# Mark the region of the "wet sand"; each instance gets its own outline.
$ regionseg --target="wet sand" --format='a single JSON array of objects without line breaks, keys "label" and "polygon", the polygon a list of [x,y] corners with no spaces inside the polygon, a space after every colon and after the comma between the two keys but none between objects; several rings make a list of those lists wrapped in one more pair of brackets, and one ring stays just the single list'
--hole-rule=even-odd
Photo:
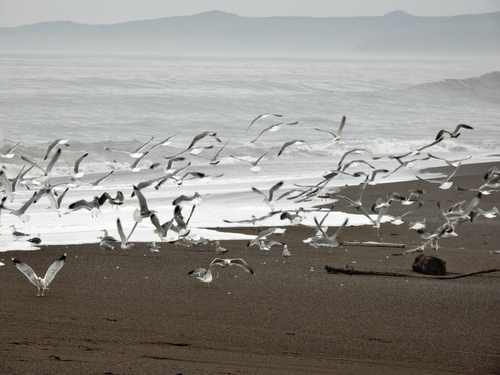
[{"label": "wet sand", "polygon": [[[236,266],[217,270],[218,275],[208,287],[186,273],[194,268],[205,267],[216,257],[214,243],[189,247],[163,243],[159,253],[152,254],[144,243],[137,243],[126,256],[119,251],[104,251],[96,244],[72,246],[42,246],[42,250],[30,252],[7,252],[0,255],[5,266],[0,267],[1,287],[0,373],[7,374],[425,374],[500,374],[500,272],[447,280],[416,277],[411,268],[416,254],[395,256],[389,254],[414,248],[425,241],[408,228],[408,221],[427,219],[427,228],[432,231],[444,222],[437,217],[436,199],[446,208],[462,200],[470,201],[477,193],[458,191],[454,187],[477,188],[482,183],[481,177],[491,165],[462,166],[450,190],[440,190],[437,185],[421,181],[367,186],[363,200],[370,203],[392,191],[404,194],[411,188],[424,188],[423,207],[406,217],[403,225],[383,224],[378,235],[373,227],[346,227],[340,236],[343,241],[373,241],[404,244],[406,248],[343,246],[333,249],[315,248],[302,242],[316,232],[311,227],[289,226],[282,237],[269,237],[285,242],[293,255],[286,260],[281,255],[281,246],[264,253],[255,246],[245,249],[247,241],[224,241],[220,244],[230,250],[224,257],[245,259],[255,272],[254,277]],[[465,222],[456,229],[458,237],[442,239],[438,250],[427,249],[424,253],[438,256],[445,261],[450,275],[500,267],[500,256],[489,251],[499,250],[500,219],[480,217],[473,222]],[[63,253],[67,253],[66,264],[56,276],[45,297],[36,297],[36,289],[14,266],[10,259],[15,256],[41,274]],[[403,273],[409,277],[327,274],[325,265],[333,267],[351,266],[359,270]],[[494,206],[500,207],[499,193],[482,196],[480,207],[486,210]],[[264,228],[225,228],[220,230],[256,234]],[[414,207],[395,204],[388,214],[398,215]],[[334,209],[352,212],[344,202],[338,202]],[[357,186],[342,192],[355,198]]]}]

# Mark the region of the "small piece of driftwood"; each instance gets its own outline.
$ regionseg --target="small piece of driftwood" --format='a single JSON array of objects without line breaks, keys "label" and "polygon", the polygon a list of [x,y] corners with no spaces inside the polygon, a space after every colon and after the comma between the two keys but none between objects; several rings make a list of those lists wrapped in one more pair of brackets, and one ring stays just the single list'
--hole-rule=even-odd
[{"label": "small piece of driftwood", "polygon": [[345,246],[351,246],[372,247],[380,247],[399,248],[405,248],[405,244],[387,243],[382,242],[366,241],[352,241],[350,242],[343,242],[342,245]]},{"label": "small piece of driftwood", "polygon": [[500,272],[500,269],[493,269],[477,271],[467,273],[463,274],[457,274],[440,276],[419,274],[410,274],[390,272],[370,271],[355,270],[353,266],[347,266],[343,268],[330,267],[326,265],[325,268],[327,273],[334,274],[340,273],[350,275],[362,275],[381,276],[400,277],[404,277],[408,278],[412,277],[417,278],[423,278],[446,279],[455,279],[481,274],[491,273],[496,272]]}]

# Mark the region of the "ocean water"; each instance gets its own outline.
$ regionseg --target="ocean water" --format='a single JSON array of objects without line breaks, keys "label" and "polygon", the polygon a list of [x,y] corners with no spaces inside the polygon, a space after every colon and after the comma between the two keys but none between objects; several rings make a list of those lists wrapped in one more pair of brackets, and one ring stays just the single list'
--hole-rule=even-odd
[{"label": "ocean water", "polygon": [[[213,239],[243,238],[202,229],[207,227],[230,226],[224,220],[240,220],[265,214],[270,209],[250,187],[266,190],[279,181],[286,181],[280,192],[295,189],[295,184],[318,184],[325,172],[335,169],[344,152],[357,148],[364,148],[377,155],[409,152],[432,142],[440,129],[453,130],[458,123],[470,124],[475,130],[462,129],[460,137],[443,141],[427,150],[438,156],[452,158],[471,158],[463,163],[492,161],[500,151],[500,61],[450,60],[357,60],[178,58],[159,56],[124,56],[43,54],[0,54],[0,154],[19,142],[12,158],[0,157],[0,164],[8,177],[12,178],[29,165],[20,155],[35,161],[45,168],[51,158],[43,160],[48,146],[56,139],[67,139],[69,146],[62,146],[61,156],[53,166],[50,183],[61,192],[71,183],[63,204],[65,211],[72,201],[91,198],[107,190],[112,196],[119,189],[128,198],[118,210],[106,204],[95,218],[85,210],[60,215],[45,208],[50,204],[45,197],[28,209],[30,220],[25,222],[3,210],[0,220],[0,250],[31,250],[27,242],[16,241],[10,236],[11,226],[42,238],[44,244],[95,242],[105,227],[116,236],[116,218],[120,217],[127,231],[134,223],[132,213],[138,206],[136,198],[130,198],[132,185],[163,176],[163,169],[148,169],[155,162],[167,163],[166,158],[183,152],[184,161],[174,164],[177,168],[189,164],[185,171],[203,172],[208,178],[186,180],[180,187],[170,180],[157,190],[150,186],[142,190],[151,208],[156,210],[162,222],[170,219],[173,211],[172,200],[182,194],[191,195],[198,191],[203,199],[192,215],[193,233]],[[133,172],[130,165],[136,160],[125,153],[106,149],[132,151],[153,138],[152,145],[172,136],[171,144],[153,149],[139,164],[141,171]],[[6,207],[17,209],[30,197],[36,185],[19,185],[12,202],[7,199]],[[211,137],[202,138],[195,146],[214,146],[200,151],[204,158],[184,152],[195,136],[206,131],[216,132],[220,143]],[[150,222],[142,221],[130,241],[158,241]],[[304,202],[284,199],[276,204],[277,211],[317,205],[320,199]],[[367,224],[367,218],[349,213],[331,214],[330,225],[337,225],[349,216],[351,224]],[[80,167],[85,174],[77,183],[69,180],[75,160],[88,152]],[[263,168],[256,174],[252,173],[248,164],[231,156],[253,160],[271,150],[259,164]],[[403,169],[383,182],[414,179],[414,171]],[[334,142],[332,136],[315,128],[337,132],[342,116],[347,119],[340,141]],[[393,169],[398,166],[396,161],[385,158],[371,162],[375,167]],[[359,179],[345,176],[332,180],[330,186],[360,183]],[[289,146],[278,158],[278,153],[284,142],[301,139],[307,143]],[[258,120],[246,131],[252,120],[264,112],[283,115]],[[264,129],[280,122],[286,123],[276,132],[268,131],[252,142]],[[445,165],[434,159],[418,163],[419,168]],[[89,184],[111,171],[112,175],[96,188]],[[227,141],[219,156],[220,163],[214,166],[207,163]],[[275,215],[266,225],[287,225]],[[36,178],[42,173],[35,168],[26,177]],[[306,219],[312,224],[313,214]]]}]

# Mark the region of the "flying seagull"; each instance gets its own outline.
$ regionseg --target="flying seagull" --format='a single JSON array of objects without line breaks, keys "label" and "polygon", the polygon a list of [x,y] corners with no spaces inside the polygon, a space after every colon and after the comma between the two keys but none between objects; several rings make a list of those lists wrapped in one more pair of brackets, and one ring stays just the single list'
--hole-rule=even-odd
[{"label": "flying seagull", "polygon": [[451,132],[444,129],[443,129],[439,131],[436,137],[436,140],[443,138],[445,132],[449,134],[451,138],[456,138],[462,133],[458,133],[461,128],[474,130],[472,129],[475,129],[472,126],[464,124],[459,124],[459,126],[458,124],[453,132]]},{"label": "flying seagull", "polygon": [[20,144],[20,142],[17,143],[17,144],[12,147],[11,147],[4,152],[6,153],[0,153],[0,156],[4,158],[13,158],[15,154],[13,152]]},{"label": "flying seagull", "polygon": [[284,181],[280,181],[274,185],[269,189],[269,191],[268,195],[264,194],[263,192],[258,189],[252,186],[252,190],[260,194],[264,197],[264,201],[270,206],[271,210],[274,210],[274,206],[276,202],[285,196],[290,194],[292,192],[290,191],[284,193],[276,199],[274,201],[273,196],[274,192],[280,188],[284,183]]},{"label": "flying seagull", "polygon": [[195,192],[193,196],[189,197],[185,195],[182,195],[173,200],[172,205],[176,206],[179,205],[199,205],[202,199],[199,193]]},{"label": "flying seagull", "polygon": [[315,130],[325,132],[329,134],[334,138],[334,142],[336,142],[340,140],[342,136],[341,135],[343,129],[346,121],[346,117],[344,115],[343,117],[340,124],[338,129],[337,134],[335,134],[332,132],[325,130],[317,128],[314,128]]},{"label": "flying seagull", "polygon": [[198,141],[207,136],[211,136],[217,140],[218,142],[222,142],[221,141],[217,136],[216,137],[217,133],[213,132],[206,131],[194,137],[191,143],[187,149],[191,149]]},{"label": "flying seagull", "polygon": [[220,163],[220,160],[218,159],[219,155],[224,148],[226,147],[229,142],[229,139],[218,151],[212,158],[207,157],[200,154],[197,155],[199,156],[209,160],[209,164],[212,165],[216,165]]},{"label": "flying seagull", "polygon": [[34,193],[29,200],[24,203],[20,208],[11,211],[10,214],[12,214],[19,217],[23,222],[25,222],[29,221],[30,217],[30,216],[25,213],[28,208],[33,204],[36,203],[37,193],[38,192],[34,192]]},{"label": "flying seagull", "polygon": [[219,266],[223,267],[230,266],[238,266],[242,268],[247,272],[253,275],[255,274],[254,272],[242,258],[229,259],[215,258],[209,265],[208,269],[202,268],[198,268],[189,272],[188,271],[188,275],[193,275],[197,277],[201,282],[209,284],[213,279],[212,275],[212,271],[215,266]]},{"label": "flying seagull", "polygon": [[258,116],[253,120],[252,121],[245,132],[247,132],[254,123],[260,119],[264,119],[268,118],[272,116],[277,117],[283,117],[283,115],[277,114],[267,113],[263,113],[265,114],[261,114]]},{"label": "flying seagull", "polygon": [[89,154],[90,153],[85,153],[79,158],[75,162],[72,174],[73,174],[72,180],[79,179],[84,176],[84,172],[79,170],[80,165],[84,158],[86,158]]},{"label": "flying seagull", "polygon": [[122,192],[121,191],[117,191],[116,195],[114,198],[109,195],[109,193],[105,192],[99,197],[99,204],[102,205],[107,201],[113,206],[118,207],[116,206],[122,205],[124,200],[124,196]]},{"label": "flying seagull", "polygon": [[256,142],[259,137],[266,132],[277,132],[282,126],[283,125],[294,125],[298,124],[298,121],[290,123],[277,123],[270,126],[266,128],[254,139],[249,143],[253,143]]},{"label": "flying seagull", "polygon": [[29,279],[31,283],[38,287],[38,291],[37,296],[44,296],[44,292],[48,287],[51,282],[59,270],[61,269],[65,262],[66,257],[66,253],[48,267],[44,278],[38,277],[31,267],[24,263],[14,258],[12,260],[17,268]]},{"label": "flying seagull", "polygon": [[119,150],[111,149],[107,147],[105,147],[105,150],[115,152],[120,152],[128,154],[133,158],[137,158],[135,159],[141,158],[144,154],[143,150],[154,138],[154,136],[153,136],[148,141],[132,152]]},{"label": "flying seagull", "polygon": [[242,158],[231,155],[234,159],[240,160],[249,164],[252,166],[250,169],[254,174],[257,174],[260,169],[262,168],[257,165],[273,148],[272,146],[270,150],[266,152],[254,161],[249,161]]},{"label": "flying seagull", "polygon": [[48,148],[44,157],[44,160],[46,160],[51,152],[56,146],[61,145],[69,146],[69,144],[67,144],[68,140],[66,139],[57,139],[51,143]]},{"label": "flying seagull", "polygon": [[461,161],[460,161],[457,166],[452,171],[452,172],[448,174],[445,178],[437,180],[433,180],[425,179],[422,178],[417,175],[415,175],[416,178],[420,180],[432,183],[438,183],[440,184],[439,188],[445,190],[450,188],[453,184],[453,182],[449,180],[455,175],[458,170],[459,166],[461,165]]},{"label": "flying seagull", "polygon": [[137,224],[137,221],[134,225],[128,237],[126,236],[125,236],[121,222],[119,218],[117,218],[117,229],[121,240],[121,244],[120,246],[123,251],[128,255],[128,249],[129,249],[136,244],[130,243],[129,244],[128,240],[132,234]]},{"label": "flying seagull", "polygon": [[270,235],[279,231],[279,228],[274,227],[266,230],[261,231],[258,235],[247,243],[246,248],[247,248],[252,245],[257,243],[258,244],[260,240],[267,238],[268,235]]},{"label": "flying seagull", "polygon": [[270,251],[272,246],[275,245],[285,245],[283,242],[279,241],[272,240],[267,243],[263,240],[258,240],[260,241],[251,240],[247,246],[247,248],[251,246],[255,245],[259,246],[260,250],[265,251]]},{"label": "flying seagull", "polygon": [[143,218],[149,217],[155,212],[150,210],[149,210],[146,199],[145,198],[141,191],[134,185],[133,187],[133,191],[137,197],[139,202],[140,209],[136,209],[133,214],[134,219],[137,223],[141,222]]},{"label": "flying seagull", "polygon": [[251,219],[237,220],[233,221],[224,219],[223,221],[227,223],[250,223],[254,225],[255,226],[260,226],[262,225],[262,221],[274,215],[280,213],[278,212],[271,212],[267,214],[259,217],[254,216],[256,215],[251,215]]},{"label": "flying seagull", "polygon": [[306,141],[302,140],[293,140],[291,141],[285,142],[282,146],[277,156],[279,157],[283,152],[286,148],[294,144],[305,144],[311,148],[311,147]]},{"label": "flying seagull", "polygon": [[342,230],[348,223],[348,218],[344,222],[331,237],[329,237],[318,222],[315,216],[314,218],[317,229],[321,232],[321,235],[312,237],[302,241],[308,243],[313,247],[317,248],[321,246],[325,246],[333,248],[342,245],[342,241],[338,241],[337,238]]}]

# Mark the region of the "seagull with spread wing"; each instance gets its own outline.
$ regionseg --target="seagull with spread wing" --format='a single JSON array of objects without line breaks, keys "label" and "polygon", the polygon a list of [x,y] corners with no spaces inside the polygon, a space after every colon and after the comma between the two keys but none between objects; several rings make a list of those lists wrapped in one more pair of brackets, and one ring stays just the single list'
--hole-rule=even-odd
[{"label": "seagull with spread wing", "polygon": [[294,144],[305,144],[310,147],[309,148],[313,149],[311,147],[306,141],[302,140],[294,140],[286,142],[282,145],[282,146],[277,156],[279,157],[283,152],[286,148]]},{"label": "seagull with spread wing", "polygon": [[325,132],[329,134],[334,138],[334,142],[335,142],[339,141],[342,137],[341,134],[344,127],[346,121],[346,117],[344,115],[343,117],[340,124],[336,135],[335,133],[329,131],[317,128],[314,128],[315,130]]},{"label": "seagull with spread wing", "polygon": [[232,158],[245,162],[251,165],[252,167],[249,169],[255,174],[257,174],[259,170],[260,172],[261,167],[257,165],[273,148],[272,146],[271,149],[265,153],[255,160],[253,161],[249,161],[245,159],[231,155]]},{"label": "seagull with spread wing", "polygon": [[274,211],[274,206],[278,200],[279,200],[287,195],[288,195],[292,192],[290,191],[286,192],[281,195],[277,198],[273,199],[274,192],[280,188],[284,183],[284,181],[280,181],[274,185],[269,189],[269,193],[267,195],[258,189],[252,186],[252,190],[260,194],[264,197],[264,201],[268,204],[270,208]]},{"label": "seagull with spread wing", "polygon": [[197,277],[197,279],[204,283],[208,284],[212,282],[213,278],[212,276],[212,272],[215,266],[227,267],[228,266],[238,266],[242,268],[247,272],[253,275],[255,274],[253,270],[249,267],[246,261],[241,258],[229,259],[215,258],[210,264],[207,269],[203,268],[198,268],[189,272],[188,271],[188,275],[192,275]]},{"label": "seagull with spread wing", "polygon": [[61,269],[65,262],[66,257],[66,253],[49,266],[45,275],[44,278],[38,277],[30,266],[14,258],[12,260],[17,268],[38,288],[38,292],[37,296],[44,296],[44,292],[52,281],[59,270]]},{"label": "seagull with spread wing", "polygon": [[283,115],[277,114],[268,113],[264,113],[262,114],[261,114],[254,119],[252,121],[245,132],[247,132],[253,124],[257,121],[261,119],[265,119],[271,117],[271,116],[278,117],[283,117]]}]

